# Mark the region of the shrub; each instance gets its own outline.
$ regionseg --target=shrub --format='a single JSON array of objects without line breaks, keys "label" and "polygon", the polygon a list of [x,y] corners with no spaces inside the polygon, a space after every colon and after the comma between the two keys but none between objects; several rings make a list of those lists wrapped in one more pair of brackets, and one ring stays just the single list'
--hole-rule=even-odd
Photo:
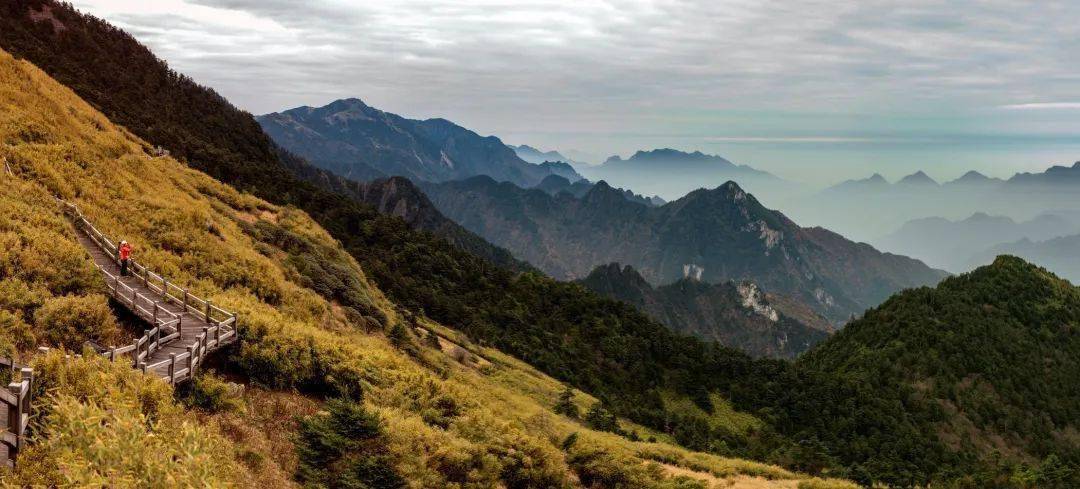
[{"label": "shrub", "polygon": [[395,471],[382,432],[382,424],[377,415],[367,410],[359,403],[341,399],[334,399],[327,402],[326,411],[302,419],[296,441],[299,463],[297,471],[297,480],[312,487],[389,489],[404,487],[406,482]]},{"label": "shrub", "polygon": [[[22,318],[7,311],[0,310],[0,341],[5,342],[14,350],[25,351],[30,349],[35,345],[36,341],[33,333],[30,328]],[[0,356],[5,355],[1,351]]]},{"label": "shrub", "polygon": [[222,412],[237,412],[243,410],[244,404],[239,391],[231,384],[210,373],[206,373],[197,376],[184,387],[181,399],[186,406],[202,409],[213,413]]},{"label": "shrub", "polygon": [[104,344],[115,343],[119,334],[119,328],[105,297],[101,295],[90,295],[88,296],[64,296],[47,299],[41,307],[35,312],[34,319],[36,330],[40,332],[44,341],[55,346],[60,346],[73,350],[81,350],[83,343],[88,340]]},{"label": "shrub", "polygon": [[574,392],[572,388],[568,387],[560,394],[558,401],[553,408],[554,412],[568,417],[572,419],[578,419],[580,416],[580,412],[578,406],[573,402]]},{"label": "shrub", "polygon": [[206,427],[190,422],[172,399],[172,390],[167,384],[133,370],[125,362],[112,363],[97,355],[87,355],[80,358],[65,358],[65,351],[54,350],[45,355],[35,357],[33,364],[36,373],[34,441],[22,455],[16,472],[4,482],[16,487],[215,487],[235,485],[239,482],[238,467],[232,463],[231,447],[226,441]]},{"label": "shrub", "polygon": [[588,411],[585,417],[585,421],[588,426],[599,431],[614,432],[619,432],[619,426],[616,416],[603,406],[602,402],[596,402]]}]

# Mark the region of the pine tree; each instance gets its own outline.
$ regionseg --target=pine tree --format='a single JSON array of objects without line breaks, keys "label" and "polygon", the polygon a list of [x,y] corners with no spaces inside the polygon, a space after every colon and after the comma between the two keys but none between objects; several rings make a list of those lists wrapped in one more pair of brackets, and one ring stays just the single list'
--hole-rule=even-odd
[{"label": "pine tree", "polygon": [[619,426],[616,416],[603,406],[601,402],[597,402],[587,412],[585,418],[586,424],[592,428],[599,431],[614,432],[619,432]]},{"label": "pine tree", "polygon": [[572,419],[578,419],[580,416],[579,407],[573,402],[574,392],[572,388],[568,387],[560,394],[558,401],[553,408],[554,412],[568,417]]}]

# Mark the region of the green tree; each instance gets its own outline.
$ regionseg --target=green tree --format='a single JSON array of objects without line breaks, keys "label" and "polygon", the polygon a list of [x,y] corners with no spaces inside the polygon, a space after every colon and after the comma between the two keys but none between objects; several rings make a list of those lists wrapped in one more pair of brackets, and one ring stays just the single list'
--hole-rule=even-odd
[{"label": "green tree", "polygon": [[604,406],[602,402],[598,402],[592,405],[586,414],[585,419],[587,425],[599,431],[614,432],[619,432],[619,426],[616,416]]},{"label": "green tree", "polygon": [[553,408],[554,412],[568,417],[572,419],[578,419],[580,416],[580,412],[578,406],[573,402],[574,396],[574,391],[572,387],[568,387],[560,394],[559,399]]}]

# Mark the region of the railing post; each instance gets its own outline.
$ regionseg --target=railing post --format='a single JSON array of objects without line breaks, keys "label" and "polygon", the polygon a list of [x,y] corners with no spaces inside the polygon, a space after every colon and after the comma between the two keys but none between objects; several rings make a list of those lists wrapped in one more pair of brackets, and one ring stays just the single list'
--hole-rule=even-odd
[{"label": "railing post", "polygon": [[159,306],[157,302],[154,302],[153,313],[153,323],[156,327],[157,323],[158,313]]},{"label": "railing post", "polygon": [[137,367],[139,352],[139,340],[135,339],[133,342],[133,348],[132,352],[133,360],[132,366],[133,368]]},{"label": "railing post", "polygon": [[140,362],[139,364],[139,368],[142,372],[143,374],[147,373],[147,363],[145,362]]},{"label": "railing post", "polygon": [[162,290],[162,300],[167,302],[167,292],[168,282],[166,278],[162,276],[162,283],[163,281]]},{"label": "railing post", "polygon": [[175,383],[175,371],[176,353],[170,353],[170,361],[168,370],[169,374],[170,384]]},{"label": "railing post", "polygon": [[192,346],[186,347],[186,351],[188,355],[187,360],[187,368],[189,377],[193,377],[193,361],[194,355]]},{"label": "railing post", "polygon": [[187,312],[188,297],[188,293],[187,289],[183,289],[183,300],[182,305],[183,307],[181,315],[182,314]]},{"label": "railing post", "polygon": [[211,306],[212,308],[211,302],[208,298],[205,302],[205,321],[210,324],[211,318]]}]

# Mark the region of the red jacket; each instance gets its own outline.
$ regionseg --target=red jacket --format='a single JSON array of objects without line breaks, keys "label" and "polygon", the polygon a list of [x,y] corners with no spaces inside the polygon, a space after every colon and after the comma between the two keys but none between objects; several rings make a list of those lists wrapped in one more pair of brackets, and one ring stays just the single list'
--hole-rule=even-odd
[{"label": "red jacket", "polygon": [[119,255],[121,260],[126,260],[130,258],[131,248],[130,244],[123,244],[119,249]]}]

